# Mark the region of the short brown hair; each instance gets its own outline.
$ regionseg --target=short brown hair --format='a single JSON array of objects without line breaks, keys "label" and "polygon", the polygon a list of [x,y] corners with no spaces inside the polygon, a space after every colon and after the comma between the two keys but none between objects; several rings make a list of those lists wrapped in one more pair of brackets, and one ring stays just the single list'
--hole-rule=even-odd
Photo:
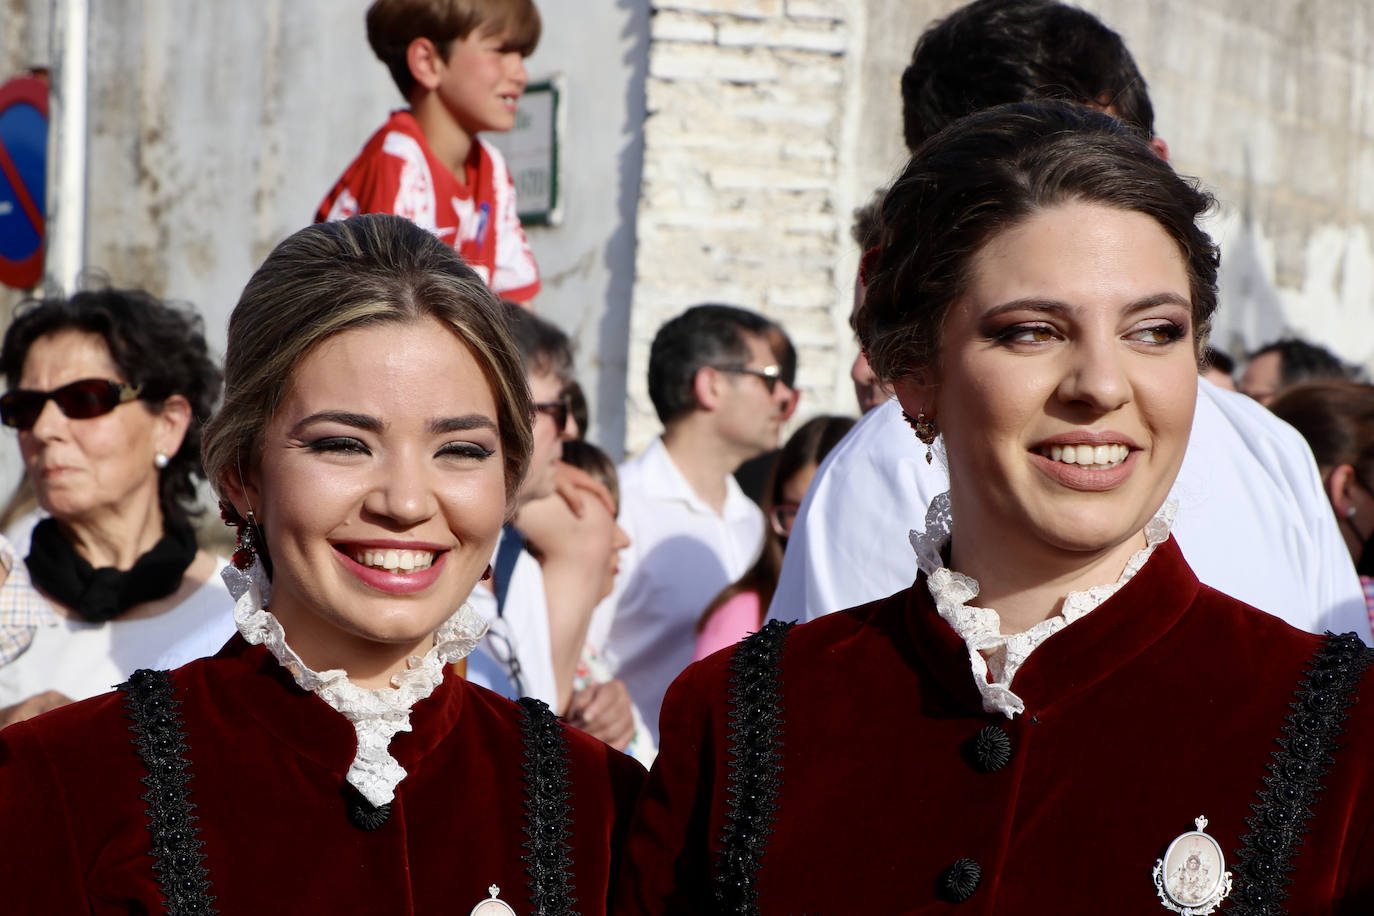
[{"label": "short brown hair", "polygon": [[1374,486],[1374,387],[1356,382],[1327,380],[1304,383],[1283,390],[1268,407],[1275,415],[1295,427],[1308,443],[1319,467],[1324,470],[1341,465],[1351,465],[1364,487]]},{"label": "short brown hair", "polygon": [[1045,101],[998,106],[960,120],[922,145],[890,189],[881,206],[879,243],[855,326],[877,376],[890,382],[935,366],[944,321],[950,307],[966,292],[975,255],[994,237],[1018,225],[1042,209],[1073,202],[1095,203],[1152,217],[1178,246],[1189,280],[1197,355],[1201,357],[1217,302],[1218,249],[1196,221],[1215,204],[1211,195],[1176,174],[1150,147],[1115,118],[1072,103]]},{"label": "short brown hair", "polygon": [[278,409],[296,366],[323,341],[349,329],[432,318],[449,327],[477,361],[496,401],[498,430],[503,454],[506,503],[513,509],[514,495],[526,471],[532,445],[531,400],[520,360],[508,332],[498,300],[452,249],[410,221],[395,215],[375,214],[312,225],[293,234],[277,246],[250,279],[230,317],[225,365],[225,394],[221,410],[204,426],[202,456],[207,478],[219,489],[227,473],[256,466],[263,432]]},{"label": "short brown hair", "polygon": [[533,0],[376,0],[367,11],[366,22],[368,41],[376,56],[386,65],[401,93],[408,98],[416,84],[407,59],[408,47],[417,38],[428,38],[446,60],[450,56],[452,44],[479,30],[504,37],[507,48],[527,56],[534,52],[541,34],[541,18]]}]

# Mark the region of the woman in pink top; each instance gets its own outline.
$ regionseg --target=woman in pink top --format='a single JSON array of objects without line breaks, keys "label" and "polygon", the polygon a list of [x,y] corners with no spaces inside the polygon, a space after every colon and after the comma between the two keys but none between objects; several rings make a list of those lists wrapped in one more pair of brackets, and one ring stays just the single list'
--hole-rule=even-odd
[{"label": "woman in pink top", "polygon": [[767,483],[763,507],[769,519],[761,552],[757,561],[739,580],[728,586],[708,605],[699,623],[693,661],[699,660],[720,649],[730,646],[759,629],[778,582],[786,542],[801,502],[820,463],[833,446],[838,443],[855,423],[854,418],[839,416],[818,416],[807,422],[794,433],[780,451]]}]

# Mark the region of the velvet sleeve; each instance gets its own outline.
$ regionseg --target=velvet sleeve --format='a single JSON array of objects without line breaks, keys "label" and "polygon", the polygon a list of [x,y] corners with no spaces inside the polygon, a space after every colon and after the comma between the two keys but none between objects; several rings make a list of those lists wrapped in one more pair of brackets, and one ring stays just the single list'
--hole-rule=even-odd
[{"label": "velvet sleeve", "polygon": [[0,856],[0,909],[7,913],[40,913],[56,916],[90,913],[69,802],[42,745],[27,722],[22,722],[0,732],[0,836],[3,840]]},{"label": "velvet sleeve", "polygon": [[709,835],[716,771],[709,684],[718,667],[715,659],[690,666],[668,689],[660,716],[661,739],[659,752],[639,800],[622,857],[612,911],[617,914],[693,914],[715,911],[709,856]]},{"label": "velvet sleeve", "polygon": [[1374,824],[1366,824],[1364,831],[1356,850],[1340,901],[1332,911],[1339,916],[1364,916],[1374,911]]}]

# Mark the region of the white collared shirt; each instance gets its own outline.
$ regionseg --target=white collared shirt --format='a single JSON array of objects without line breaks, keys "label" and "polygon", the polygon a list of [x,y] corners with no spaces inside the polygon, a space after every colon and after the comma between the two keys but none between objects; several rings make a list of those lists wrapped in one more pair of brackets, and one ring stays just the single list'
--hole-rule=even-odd
[{"label": "white collared shirt", "polygon": [[[1187,561],[1202,582],[1310,633],[1355,631],[1368,644],[1372,638],[1359,582],[1323,490],[1311,450],[1296,431],[1249,398],[1199,380],[1194,422],[1184,461],[1171,495],[1180,504],[1173,532]],[[769,619],[811,619],[889,595],[909,586],[916,576],[916,562],[905,546],[909,529],[920,529],[929,501],[949,487],[942,463],[927,464],[894,399],[869,412],[826,458],[811,485],[790,536],[780,581],[769,611]]]},{"label": "white collared shirt", "polygon": [[761,549],[765,523],[761,510],[746,496],[731,476],[726,478],[727,494],[722,513],[717,513],[698,496],[672,460],[661,439],[654,440],[640,456],[620,466],[621,509],[619,522],[632,541],[622,552],[615,589],[594,614],[588,641],[606,655],[644,716],[655,743],[658,739],[658,712],[668,685],[692,660],[696,625],[707,605],[725,587],[741,577],[756,560]]}]

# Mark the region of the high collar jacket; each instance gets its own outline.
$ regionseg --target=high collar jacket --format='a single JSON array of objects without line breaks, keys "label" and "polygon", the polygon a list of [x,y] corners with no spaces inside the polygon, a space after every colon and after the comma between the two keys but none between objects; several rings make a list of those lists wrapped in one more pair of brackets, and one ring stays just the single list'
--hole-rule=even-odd
[{"label": "high collar jacket", "polygon": [[[527,892],[524,750],[517,706],[448,672],[443,683],[411,710],[412,731],[396,734],[390,750],[406,771],[385,822],[371,833],[353,826],[346,813],[344,776],[355,753],[353,725],[315,696],[300,690],[267,651],[235,637],[218,655],[172,672],[186,737],[190,792],[215,909],[221,913],[466,914],[495,887],[518,914],[534,911]],[[124,695],[113,693],[72,705],[0,732],[0,910],[8,914],[126,914],[164,912],[150,851],[144,767],[132,743]],[[579,912],[603,912],[616,850],[643,774],[638,763],[580,732],[566,728],[571,799],[568,875]]]},{"label": "high collar jacket", "polygon": [[[1115,596],[1038,646],[1011,683],[1027,709],[1013,720],[983,711],[964,644],[936,612],[923,578],[893,597],[796,627],[784,637],[775,665],[777,730],[762,746],[750,726],[773,715],[737,715],[741,697],[770,691],[741,675],[734,648],[689,667],[670,689],[663,709],[661,749],[632,826],[615,899],[618,913],[710,913],[726,871],[727,836],[739,836],[739,761],[774,759],[776,772],[742,793],[758,810],[746,881],[757,901],[739,912],[834,914],[1166,914],[1151,873],[1172,842],[1204,816],[1236,879],[1222,912],[1374,913],[1374,708],[1365,649],[1345,641],[1334,662],[1355,700],[1341,725],[1342,691],[1318,688],[1317,713],[1289,707],[1323,641],[1199,584],[1171,538]],[[1290,826],[1299,840],[1289,863],[1269,850]],[[1243,900],[1285,902],[1287,910],[1240,909]],[[963,877],[961,893],[951,895],[951,871]]]}]

